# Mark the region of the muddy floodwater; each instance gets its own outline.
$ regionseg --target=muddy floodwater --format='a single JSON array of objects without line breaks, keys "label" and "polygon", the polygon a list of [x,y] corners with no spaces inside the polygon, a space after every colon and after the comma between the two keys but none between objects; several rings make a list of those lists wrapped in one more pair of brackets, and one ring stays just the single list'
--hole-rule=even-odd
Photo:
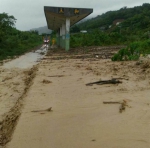
[{"label": "muddy floodwater", "polygon": [[[88,54],[81,50],[83,49],[71,50],[67,53],[63,50],[50,49],[45,57],[41,52],[45,51],[41,49],[33,53],[29,53],[7,63],[0,67],[0,148],[86,148],[150,148],[150,93],[150,59],[148,58],[137,61],[122,61],[112,62],[111,57],[119,49],[111,48],[90,47]],[[100,81],[104,82],[114,80],[121,82],[119,83],[95,83]]]},{"label": "muddy floodwater", "polygon": [[21,56],[18,58],[13,60],[6,63],[3,63],[5,64],[1,67],[6,68],[22,68],[20,69],[30,68],[34,65],[35,65],[39,62],[41,58],[43,58],[46,52],[46,49],[43,47],[41,47],[41,48],[35,51],[36,52],[32,52],[26,53],[27,54]]}]

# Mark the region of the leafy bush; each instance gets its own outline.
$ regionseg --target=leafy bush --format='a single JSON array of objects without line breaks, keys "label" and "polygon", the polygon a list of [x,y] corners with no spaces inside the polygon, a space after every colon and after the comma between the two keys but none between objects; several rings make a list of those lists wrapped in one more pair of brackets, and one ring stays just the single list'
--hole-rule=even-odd
[{"label": "leafy bush", "polygon": [[18,55],[24,54],[26,52],[30,51],[32,48],[37,46],[41,44],[42,43],[42,39],[41,38],[38,34],[37,32],[33,31],[20,31],[15,28],[14,29],[14,24],[16,20],[13,16],[9,16],[9,15],[5,13],[1,13],[3,14],[0,14],[0,60],[6,59],[8,56],[11,57]]},{"label": "leafy bush", "polygon": [[130,44],[127,48],[119,50],[117,54],[116,54],[112,57],[112,61],[116,61],[131,60],[138,60],[141,54],[144,55],[146,55],[150,53],[150,40],[146,40],[144,41],[134,42]]}]

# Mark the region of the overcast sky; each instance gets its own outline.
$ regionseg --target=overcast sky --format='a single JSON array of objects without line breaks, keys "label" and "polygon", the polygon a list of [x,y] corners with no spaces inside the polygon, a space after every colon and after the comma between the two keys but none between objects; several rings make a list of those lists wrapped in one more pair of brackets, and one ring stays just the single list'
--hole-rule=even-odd
[{"label": "overcast sky", "polygon": [[29,30],[33,28],[35,28],[42,27],[47,25],[44,13],[44,6],[51,6],[66,7],[70,7],[89,8],[93,8],[93,14],[92,14],[88,17],[93,17],[101,14],[111,10],[117,10],[125,6],[130,7],[139,6],[143,4],[144,3],[150,3],[150,0],[0,0],[0,13],[6,12],[7,13],[10,15],[13,15],[17,20],[16,24],[16,28],[20,30]]}]

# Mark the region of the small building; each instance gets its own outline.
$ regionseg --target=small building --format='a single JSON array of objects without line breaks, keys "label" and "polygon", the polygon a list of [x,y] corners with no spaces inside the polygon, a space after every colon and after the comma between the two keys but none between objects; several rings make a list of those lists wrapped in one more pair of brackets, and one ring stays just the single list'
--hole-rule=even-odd
[{"label": "small building", "polygon": [[103,31],[107,28],[104,26],[103,26],[99,28],[101,29],[99,30]]},{"label": "small building", "polygon": [[79,32],[83,33],[87,33],[87,31],[86,30],[82,30]]},{"label": "small building", "polygon": [[116,26],[123,22],[125,20],[123,19],[117,19],[113,21],[113,25],[117,25]]}]

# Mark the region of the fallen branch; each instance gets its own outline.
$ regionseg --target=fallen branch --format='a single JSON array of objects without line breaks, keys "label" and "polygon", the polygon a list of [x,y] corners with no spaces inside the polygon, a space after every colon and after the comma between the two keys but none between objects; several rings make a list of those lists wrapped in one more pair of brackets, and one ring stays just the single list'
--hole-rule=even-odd
[{"label": "fallen branch", "polygon": [[107,104],[121,104],[120,109],[119,107],[119,111],[121,114],[123,110],[124,112],[126,108],[126,106],[130,108],[132,107],[130,105],[129,107],[126,100],[121,101],[123,102],[117,101],[105,101],[102,103]]},{"label": "fallen branch", "polygon": [[47,111],[48,112],[52,111],[52,107],[49,108],[44,110],[34,110],[30,112],[43,112]]},{"label": "fallen branch", "polygon": [[118,77],[117,79],[114,78],[110,80],[102,80],[90,83],[87,83],[86,86],[92,86],[94,84],[100,85],[107,84],[118,84],[123,82],[118,80],[117,81]]},{"label": "fallen branch", "polygon": [[52,76],[47,76],[50,77],[64,77],[64,75],[54,75]]},{"label": "fallen branch", "polygon": [[107,104],[121,104],[121,102],[119,101],[113,102],[115,101],[111,102],[113,101],[105,101],[102,103]]}]

